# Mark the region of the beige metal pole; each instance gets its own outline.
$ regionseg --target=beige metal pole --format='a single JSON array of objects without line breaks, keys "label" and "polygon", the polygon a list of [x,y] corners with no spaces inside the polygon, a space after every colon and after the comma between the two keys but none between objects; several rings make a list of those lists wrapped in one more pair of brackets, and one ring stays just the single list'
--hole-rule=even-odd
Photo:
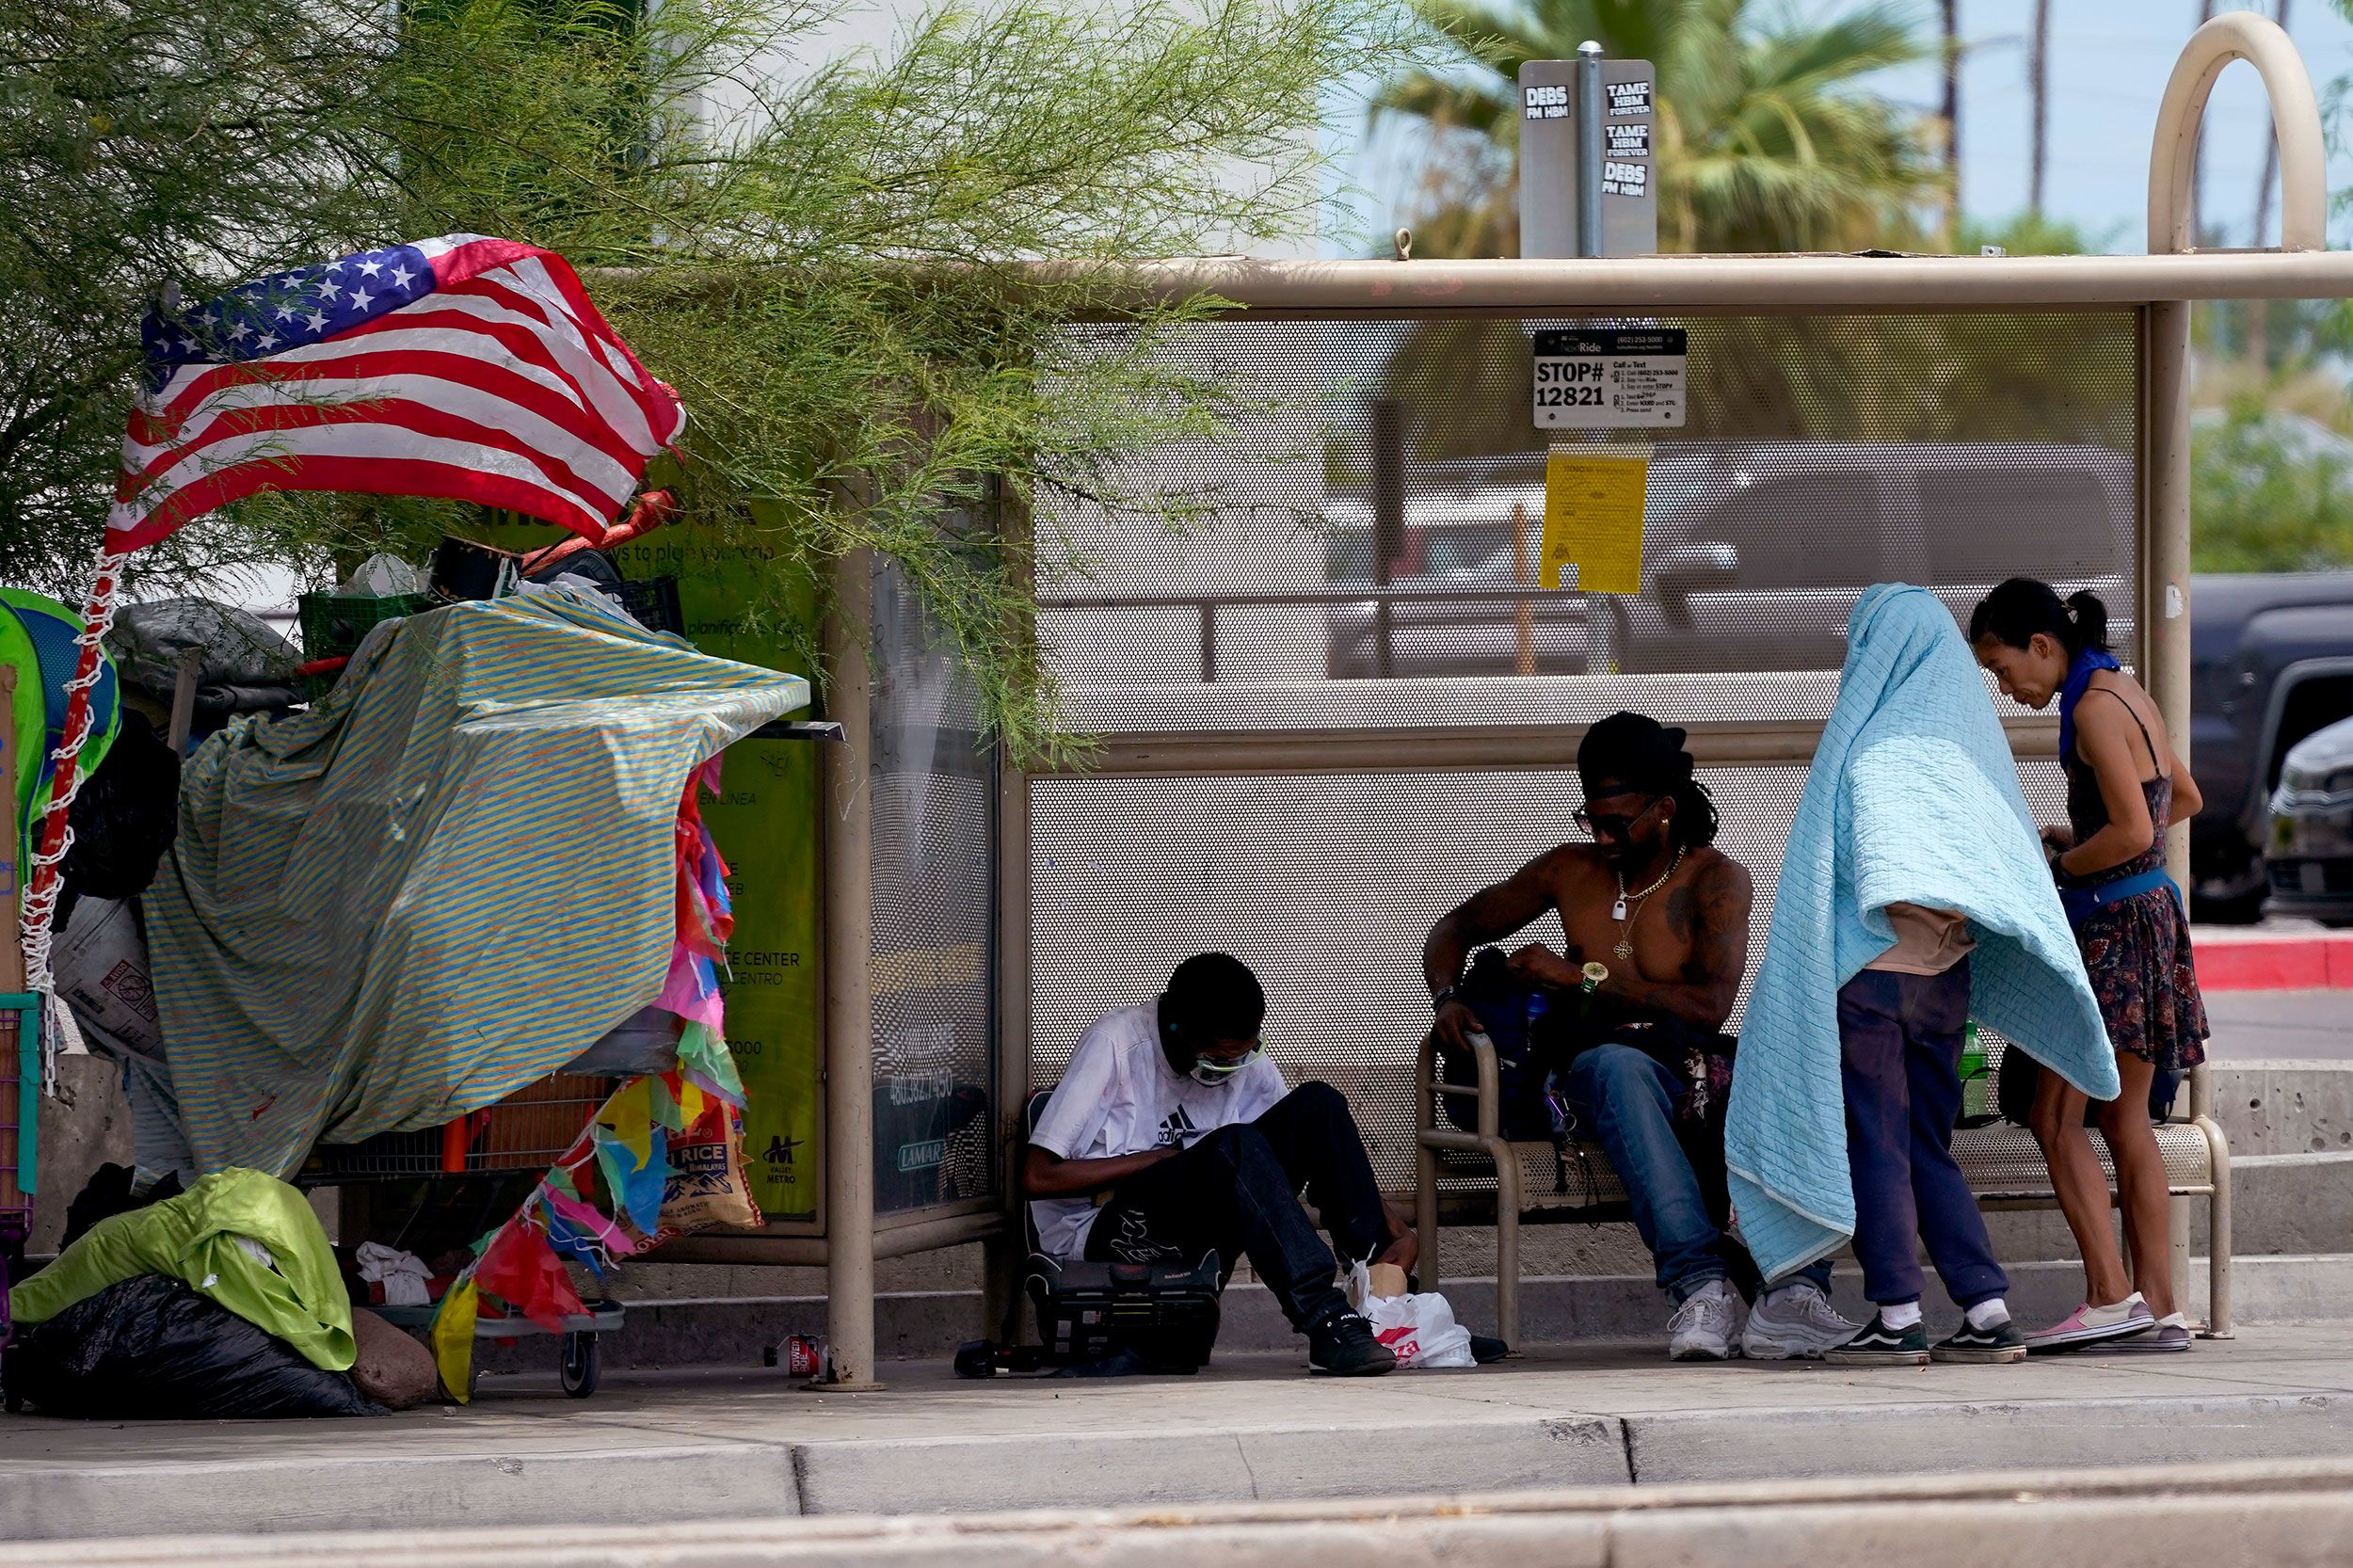
[{"label": "beige metal pole", "polygon": [[1015,1300],[1023,1256],[1019,1176],[1026,1129],[1025,1109],[1030,1091],[1031,927],[1030,778],[1009,753],[1000,750],[999,762],[997,857],[997,1043],[994,1169],[1002,1186],[1008,1222],[1007,1234],[985,1247],[983,1299],[984,1335],[996,1336]]},{"label": "beige metal pole", "polygon": [[850,552],[835,566],[833,603],[825,623],[826,716],[842,726],[842,743],[824,747],[824,932],[828,1336],[833,1387],[877,1388],[874,1377],[874,1211],[871,967],[872,946],[872,726],[870,668],[872,568],[870,553],[863,548]]},{"label": "beige metal pole", "polygon": [[[1535,579],[1535,567],[1527,527],[1527,510],[1524,503],[1513,503],[1513,513],[1514,583],[1523,585],[1532,584]],[[1516,606],[1516,673],[1526,678],[1537,674],[1533,629],[1533,605],[1523,598]]]},{"label": "beige metal pole", "polygon": [[[2200,125],[2215,80],[2229,62],[2244,58],[2257,68],[2270,103],[2282,186],[2282,250],[2318,252],[2326,247],[2325,141],[2310,77],[2293,43],[2277,24],[2251,13],[2233,11],[2201,25],[2185,46],[2165,90],[2153,140],[2149,184],[2148,248],[2153,255],[2193,248],[2194,193]],[[2190,693],[2191,455],[2189,423],[2191,306],[2185,298],[2154,303],[2148,308],[2147,388],[2146,681],[2184,766],[2192,766]],[[2209,1139],[2212,1164],[2210,1289],[2207,1332],[2224,1337],[2232,1332],[2231,1254],[2233,1223],[2228,1146],[2212,1112],[2211,1078],[2202,1066],[2191,1073],[2191,1111]],[[2177,821],[2169,831],[2168,865],[2178,883],[2190,886],[2189,825]]]},{"label": "beige metal pole", "polygon": [[[2191,462],[2189,419],[2190,304],[2166,301],[2149,307],[2147,347],[2147,528],[2143,558],[2146,665],[2141,675],[2163,717],[2171,743],[2185,764],[2190,761],[2190,679],[2189,602]],[[2168,861],[2177,881],[2188,888],[2188,822],[2173,822],[2168,836]]]},{"label": "beige metal pole", "polygon": [[1593,313],[1813,312],[1845,314],[1893,312],[1982,310],[2013,315],[2045,309],[2132,305],[2153,299],[2337,298],[2353,295],[2353,252],[2313,251],[2038,257],[1679,256],[1593,260],[1378,262],[1201,258],[1133,264],[1034,262],[1021,269],[1045,282],[1084,278],[1096,287],[1095,312],[1108,318],[1144,305],[1211,296],[1257,317]]},{"label": "beige metal pole", "polygon": [[[983,1336],[1000,1334],[1016,1301],[1026,1254],[1019,1171],[1026,1140],[1026,1105],[1031,1090],[1031,779],[1010,749],[1000,745],[997,763],[995,974],[996,1042],[993,1170],[1001,1186],[1007,1223],[1006,1233],[984,1245]],[[1027,506],[1000,495],[1000,530],[1009,571],[1035,584],[1032,521]],[[1025,637],[1036,638],[1033,605],[1025,602]],[[1205,660],[1213,659],[1213,628],[1205,630]]]}]

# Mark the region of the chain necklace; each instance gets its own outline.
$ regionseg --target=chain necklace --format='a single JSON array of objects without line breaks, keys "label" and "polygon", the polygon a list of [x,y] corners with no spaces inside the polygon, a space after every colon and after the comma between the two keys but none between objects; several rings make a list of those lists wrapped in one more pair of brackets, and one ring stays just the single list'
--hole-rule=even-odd
[{"label": "chain necklace", "polygon": [[[1635,952],[1630,938],[1630,926],[1651,896],[1670,881],[1679,868],[1686,850],[1679,847],[1666,871],[1653,884],[1637,893],[1629,894],[1622,873],[1618,878],[1618,892],[1611,910],[1611,917],[1621,927],[1621,938],[1612,951],[1621,961],[1630,960]],[[1628,906],[1629,896],[1635,901],[1630,914]]]}]

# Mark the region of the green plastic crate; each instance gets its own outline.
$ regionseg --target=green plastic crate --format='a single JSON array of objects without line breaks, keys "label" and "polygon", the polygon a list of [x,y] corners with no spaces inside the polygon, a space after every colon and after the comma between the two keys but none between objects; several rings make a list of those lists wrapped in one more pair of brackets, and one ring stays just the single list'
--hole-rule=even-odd
[{"label": "green plastic crate", "polygon": [[318,592],[298,596],[297,614],[302,634],[302,648],[305,661],[347,655],[355,651],[375,625],[434,608],[438,600],[430,594],[361,597]]}]

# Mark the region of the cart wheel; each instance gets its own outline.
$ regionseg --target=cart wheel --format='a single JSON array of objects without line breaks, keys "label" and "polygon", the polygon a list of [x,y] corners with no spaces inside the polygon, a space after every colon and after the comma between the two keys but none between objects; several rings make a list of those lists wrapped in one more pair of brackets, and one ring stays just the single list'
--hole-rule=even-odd
[{"label": "cart wheel", "polygon": [[565,1392],[571,1397],[584,1400],[595,1392],[599,1378],[598,1335],[593,1332],[568,1332],[563,1336],[560,1355],[560,1380]]}]

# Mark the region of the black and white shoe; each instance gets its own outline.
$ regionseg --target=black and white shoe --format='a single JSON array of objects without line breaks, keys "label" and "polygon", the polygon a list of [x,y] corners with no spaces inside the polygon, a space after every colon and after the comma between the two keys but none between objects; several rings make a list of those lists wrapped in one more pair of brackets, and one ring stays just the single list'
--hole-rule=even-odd
[{"label": "black and white shoe", "polygon": [[1872,1320],[1843,1346],[1825,1352],[1823,1359],[1830,1364],[1846,1366],[1926,1367],[1931,1358],[1925,1322],[1916,1322],[1907,1329],[1898,1330],[1888,1327],[1882,1315],[1875,1315]]},{"label": "black and white shoe", "polygon": [[1970,1326],[1965,1320],[1959,1332],[1931,1348],[1931,1359],[1940,1363],[1980,1364],[2024,1363],[2028,1353],[2025,1336],[2012,1320],[2006,1318],[1996,1324],[1982,1329]]},{"label": "black and white shoe", "polygon": [[1331,1314],[1308,1330],[1310,1365],[1314,1370],[1336,1376],[1377,1376],[1396,1368],[1397,1354],[1378,1340],[1369,1321],[1356,1312],[1344,1310]]}]

